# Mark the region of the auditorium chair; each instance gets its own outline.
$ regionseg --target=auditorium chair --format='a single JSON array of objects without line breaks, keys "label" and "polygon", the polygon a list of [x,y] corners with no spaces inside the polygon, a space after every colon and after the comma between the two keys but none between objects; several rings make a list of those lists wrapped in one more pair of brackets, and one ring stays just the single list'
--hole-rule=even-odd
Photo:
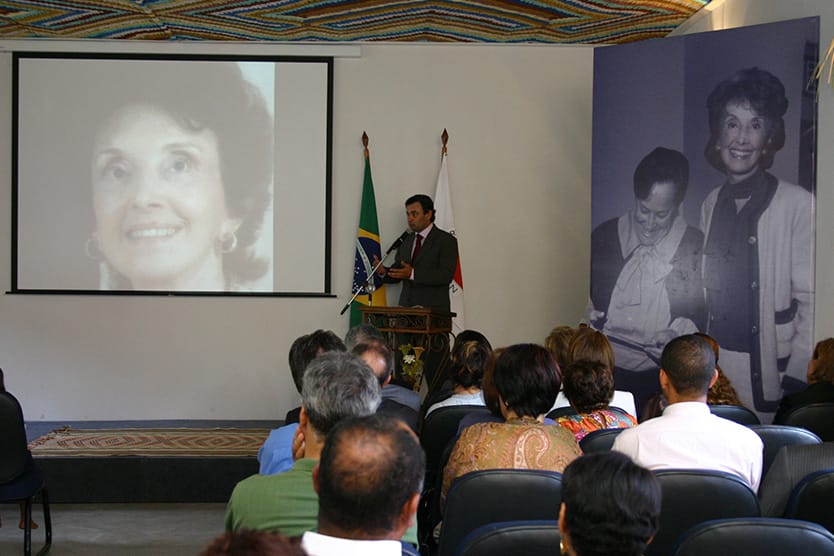
[{"label": "auditorium chair", "polygon": [[756,414],[746,407],[734,405],[710,404],[709,406],[711,413],[719,417],[747,426],[760,424],[760,420]]},{"label": "auditorium chair", "polygon": [[679,537],[691,527],[702,522],[717,519],[760,516],[760,508],[757,495],[747,483],[736,475],[719,471],[686,469],[655,470],[655,475],[661,487],[662,497],[658,531],[647,550],[645,556],[669,556]]},{"label": "auditorium chair", "polygon": [[815,403],[793,409],[783,418],[781,424],[804,428],[813,432],[824,442],[834,441],[834,402],[825,402],[821,403]]},{"label": "auditorium chair", "polygon": [[426,484],[431,484],[436,476],[441,470],[439,466],[443,452],[449,441],[456,436],[459,424],[462,418],[471,413],[491,414],[489,409],[484,406],[476,405],[462,405],[460,406],[449,406],[439,408],[427,415],[423,423],[420,436],[421,443],[426,455]]},{"label": "auditorium chair", "polygon": [[561,540],[558,521],[554,520],[524,520],[522,521],[496,522],[479,527],[471,532],[463,539],[459,548],[455,554],[459,556],[552,556],[556,554]]},{"label": "auditorium chair", "polygon": [[834,469],[825,469],[810,474],[801,480],[792,490],[787,503],[784,517],[813,522],[826,528],[829,532],[834,532],[834,512],[831,507],[834,503]]},{"label": "auditorium chair", "polygon": [[597,452],[610,451],[617,436],[620,433],[626,429],[604,429],[590,432],[578,443],[584,454]]},{"label": "auditorium chair", "polygon": [[806,556],[834,555],[834,535],[824,528],[816,524],[798,520],[774,518],[736,518],[710,521],[695,526],[684,534],[674,552],[669,553],[675,556],[776,556],[801,555]]},{"label": "auditorium chair", "polygon": [[43,505],[45,544],[37,554],[45,554],[50,550],[52,539],[52,528],[47,486],[43,475],[33,461],[27,447],[25,427],[21,408],[16,398],[4,390],[0,392],[0,503],[24,501],[24,556],[31,556],[32,505],[34,497],[39,494]]},{"label": "auditorium chair", "polygon": [[561,501],[562,474],[556,472],[526,469],[491,469],[472,472],[459,477],[453,482],[447,495],[438,548],[438,556],[453,556],[460,547],[462,540],[472,531],[483,525],[496,522],[523,520],[557,520]]},{"label": "auditorium chair", "polygon": [[805,429],[801,428],[784,425],[761,425],[750,425],[749,428],[758,434],[762,440],[764,445],[762,476],[764,478],[781,448],[788,445],[799,445],[816,444],[821,443],[821,439],[815,434]]}]

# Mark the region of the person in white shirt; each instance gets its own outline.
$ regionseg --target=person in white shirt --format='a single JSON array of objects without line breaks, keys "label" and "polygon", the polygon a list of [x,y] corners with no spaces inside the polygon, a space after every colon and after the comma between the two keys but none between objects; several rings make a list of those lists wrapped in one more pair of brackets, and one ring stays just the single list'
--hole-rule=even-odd
[{"label": "person in white shirt", "polygon": [[738,475],[757,491],[761,479],[763,444],[759,436],[749,428],[711,414],[706,402],[708,389],[717,378],[714,353],[709,343],[699,335],[685,335],[670,341],[663,350],[659,375],[661,388],[669,403],[662,415],[620,433],[612,448],[629,456],[637,463],[652,470],[681,468],[718,470]]},{"label": "person in white shirt", "polygon": [[403,547],[400,540],[414,521],[422,490],[425,466],[425,456],[416,436],[406,425],[397,419],[382,413],[367,417],[350,418],[339,423],[328,435],[318,465],[313,472],[314,487],[319,496],[318,533],[308,532],[302,536],[302,547],[312,556],[400,556]]}]

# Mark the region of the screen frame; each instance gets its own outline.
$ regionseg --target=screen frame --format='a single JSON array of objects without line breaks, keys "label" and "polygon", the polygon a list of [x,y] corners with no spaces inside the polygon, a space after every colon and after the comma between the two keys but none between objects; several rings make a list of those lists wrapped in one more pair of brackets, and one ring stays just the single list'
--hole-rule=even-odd
[{"label": "screen frame", "polygon": [[[332,181],[333,147],[333,98],[334,56],[255,55],[243,54],[192,54],[56,51],[21,50],[12,52],[12,119],[11,198],[11,287],[7,294],[88,295],[130,295],[234,297],[333,297],[331,264],[332,246]],[[323,211],[323,275],[320,279],[322,289],[314,291],[277,291],[273,281],[273,291],[180,291],[158,290],[53,288],[36,288],[22,286],[19,280],[20,242],[20,167],[20,120],[21,96],[26,93],[20,90],[20,63],[25,59],[120,60],[176,61],[188,62],[193,61],[292,63],[324,64],[326,77],[326,134],[323,148],[325,160],[323,191],[324,204]]]}]

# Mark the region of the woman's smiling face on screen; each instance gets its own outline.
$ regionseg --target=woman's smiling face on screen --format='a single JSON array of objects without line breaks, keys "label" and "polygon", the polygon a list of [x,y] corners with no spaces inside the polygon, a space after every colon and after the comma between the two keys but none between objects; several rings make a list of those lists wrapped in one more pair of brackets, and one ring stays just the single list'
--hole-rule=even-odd
[{"label": "woman's smiling face on screen", "polygon": [[93,203],[97,226],[96,235],[101,250],[112,267],[129,280],[133,289],[196,290],[224,289],[220,243],[233,236],[240,221],[229,217],[226,206],[217,137],[211,129],[189,129],[167,113],[150,105],[133,105],[119,111],[98,135],[92,158]]}]

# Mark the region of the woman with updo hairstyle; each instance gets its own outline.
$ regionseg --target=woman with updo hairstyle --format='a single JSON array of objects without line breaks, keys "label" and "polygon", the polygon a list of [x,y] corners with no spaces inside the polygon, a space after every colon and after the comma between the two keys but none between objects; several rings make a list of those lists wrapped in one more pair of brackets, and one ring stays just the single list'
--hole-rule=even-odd
[{"label": "woman with updo hairstyle", "polygon": [[464,429],[454,446],[444,470],[441,494],[441,507],[454,480],[458,477],[476,470],[511,468],[538,469],[562,472],[568,463],[580,455],[581,451],[573,435],[564,428],[543,423],[546,412],[552,407],[561,385],[561,378],[558,367],[547,349],[536,344],[517,344],[495,352],[492,379],[498,395],[498,404],[505,421],[476,423]]},{"label": "woman with updo hairstyle", "polygon": [[641,556],[657,531],[661,506],[661,491],[659,483],[652,472],[636,464],[626,455],[613,451],[586,454],[575,460],[565,469],[562,480],[562,501],[559,513],[559,526],[561,534],[561,554],[571,556]]},{"label": "woman with updo hairstyle", "polygon": [[426,414],[427,416],[440,407],[463,405],[485,405],[483,393],[481,388],[484,372],[492,352],[491,346],[484,334],[471,330],[466,330],[458,334],[450,355],[450,362],[451,366],[450,377],[453,384],[453,388],[451,396],[430,406]]},{"label": "woman with updo hairstyle", "polygon": [[558,424],[573,433],[578,443],[589,433],[596,430],[628,428],[637,424],[635,417],[623,411],[608,409],[614,394],[614,378],[611,369],[602,363],[585,360],[578,360],[568,365],[562,369],[563,390],[572,407],[576,410],[576,414],[560,416],[556,420]]},{"label": "woman with updo hairstyle", "polygon": [[828,338],[817,343],[807,367],[807,375],[808,387],[802,391],[784,397],[781,401],[774,419],[775,424],[782,424],[784,419],[793,409],[814,403],[834,402],[834,338]]},{"label": "woman with updo hairstyle", "polygon": [[704,152],[707,161],[723,174],[723,183],[708,194],[701,207],[701,228],[705,233],[703,276],[708,315],[706,330],[722,347],[723,369],[736,388],[744,405],[754,410],[763,422],[773,414],[784,392],[796,391],[803,386],[813,319],[813,197],[808,191],[768,172],[776,154],[785,144],[785,116],[789,107],[784,86],[778,77],[763,69],[753,67],[740,70],[714,88],[706,102],[710,133]]}]

